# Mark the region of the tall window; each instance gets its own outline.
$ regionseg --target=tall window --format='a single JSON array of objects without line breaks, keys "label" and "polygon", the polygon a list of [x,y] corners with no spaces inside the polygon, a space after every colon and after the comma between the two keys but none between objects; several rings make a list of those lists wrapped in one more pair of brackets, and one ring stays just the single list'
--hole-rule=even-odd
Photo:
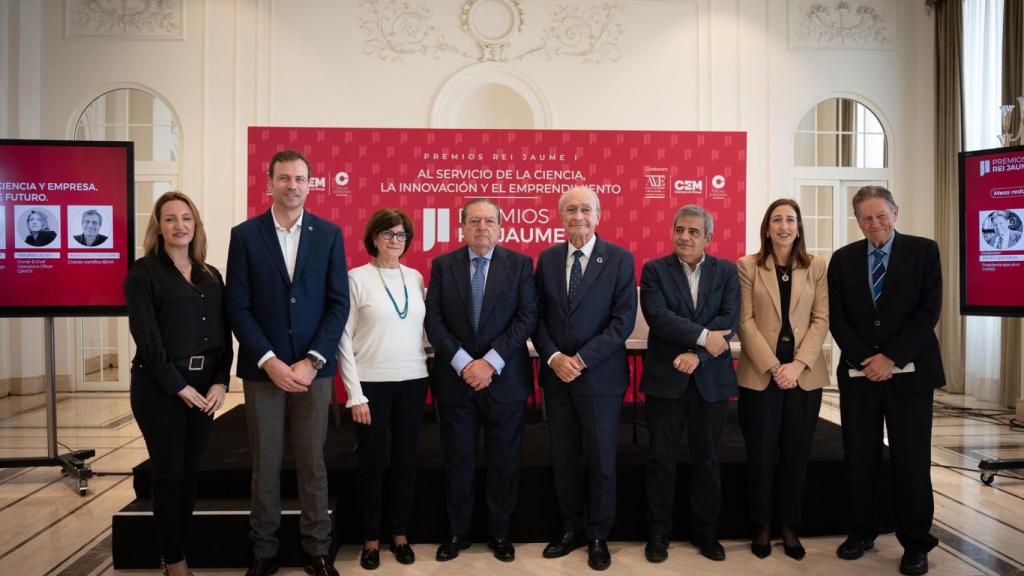
[{"label": "tall window", "polygon": [[[180,152],[181,148],[180,125],[169,105],[157,95],[138,88],[120,88],[101,94],[85,107],[77,121],[73,137],[77,140],[128,140],[134,142],[135,254],[140,257],[148,218],[155,200],[164,192],[178,188]],[[127,368],[132,351],[126,320],[114,318],[80,318],[75,321],[76,351],[74,386],[78,390],[128,389]]]},{"label": "tall window", "polygon": [[[848,98],[830,98],[820,102],[805,113],[794,134],[794,185],[793,196],[800,204],[804,222],[804,233],[808,251],[816,257],[828,259],[835,249],[862,237],[851,209],[852,198],[863,185],[874,184],[887,186],[890,178],[888,137],[878,116],[864,103]],[[831,366],[839,360],[830,337],[825,346],[825,354]]]}]

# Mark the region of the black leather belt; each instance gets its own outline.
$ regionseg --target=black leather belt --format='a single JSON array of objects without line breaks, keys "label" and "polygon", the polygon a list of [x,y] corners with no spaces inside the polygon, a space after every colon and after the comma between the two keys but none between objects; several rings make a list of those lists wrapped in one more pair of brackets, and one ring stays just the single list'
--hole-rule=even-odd
[{"label": "black leather belt", "polygon": [[207,362],[211,363],[215,360],[213,356],[198,355],[179,360],[173,362],[174,365],[188,369],[190,371],[201,371],[204,369]]}]

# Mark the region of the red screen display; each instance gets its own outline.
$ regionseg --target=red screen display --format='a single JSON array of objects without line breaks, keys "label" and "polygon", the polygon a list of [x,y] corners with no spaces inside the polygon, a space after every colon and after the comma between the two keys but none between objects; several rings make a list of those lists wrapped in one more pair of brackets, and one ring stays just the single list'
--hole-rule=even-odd
[{"label": "red screen display", "polygon": [[125,302],[122,284],[133,257],[134,233],[131,192],[132,172],[132,145],[127,142],[77,142],[0,140],[0,295],[0,316],[68,316],[125,314]]}]

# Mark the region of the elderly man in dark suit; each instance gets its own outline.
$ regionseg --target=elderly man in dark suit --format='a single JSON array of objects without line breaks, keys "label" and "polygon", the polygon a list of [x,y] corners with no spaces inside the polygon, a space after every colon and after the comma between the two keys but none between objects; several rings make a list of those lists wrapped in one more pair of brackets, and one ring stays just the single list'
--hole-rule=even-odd
[{"label": "elderly man in dark suit", "polygon": [[688,439],[691,458],[690,504],[692,517],[691,542],[707,558],[718,561],[725,559],[725,552],[717,537],[717,521],[721,505],[718,445],[727,415],[729,398],[739,394],[728,343],[738,326],[740,298],[737,268],[734,263],[711,256],[705,252],[713,231],[712,216],[699,206],[688,205],[679,209],[673,223],[673,254],[647,262],[642,269],[640,296],[641,308],[650,329],[641,386],[645,394],[650,442],[646,484],[649,537],[645,550],[647,560],[655,563],[665,561],[671,532],[679,441],[684,428],[688,428]]},{"label": "elderly man in dark suit", "polygon": [[[629,377],[625,341],[634,327],[637,304],[634,263],[631,253],[594,234],[601,216],[599,197],[589,188],[577,186],[560,197],[559,210],[568,240],[544,250],[538,258],[536,274],[539,297],[539,316],[533,342],[540,359],[540,381],[548,414],[555,480],[562,522],[562,536],[543,549],[544,558],[562,557],[584,544],[588,546],[588,565],[595,570],[605,570],[612,562],[606,542],[614,522],[616,507],[616,456],[620,408]],[[584,500],[584,484],[589,484],[589,500]]]},{"label": "elderly man in dark suit", "polygon": [[425,329],[435,352],[433,392],[440,408],[442,440],[447,473],[447,506],[450,536],[436,551],[437,561],[450,561],[469,546],[474,494],[476,452],[479,424],[484,423],[486,441],[488,530],[494,557],[508,563],[516,557],[509,535],[510,518],[517,498],[525,403],[533,388],[532,371],[526,343],[537,322],[536,291],[530,257],[498,246],[500,235],[500,211],[490,199],[474,199],[467,203],[460,213],[466,245],[433,260],[426,302]]},{"label": "elderly man in dark suit", "polygon": [[895,232],[898,209],[889,190],[879,186],[865,186],[858,191],[852,202],[857,223],[866,238],[836,250],[829,265],[828,277],[831,332],[842,352],[837,373],[849,496],[849,537],[838,547],[837,556],[852,561],[871,549],[878,532],[877,481],[883,446],[883,419],[888,433],[897,537],[904,549],[899,572],[917,576],[928,571],[927,554],[938,542],[930,533],[933,515],[933,501],[930,477],[931,435],[933,390],[946,382],[934,328],[939,320],[942,298],[939,246],[932,240]]},{"label": "elderly man in dark suit", "polygon": [[280,480],[286,408],[291,410],[291,444],[297,471],[301,516],[299,526],[303,548],[309,557],[305,571],[316,576],[337,576],[331,548],[327,476],[323,455],[337,348],[346,323],[350,305],[344,246],[340,227],[303,210],[309,187],[309,163],[297,150],[275,153],[268,166],[268,187],[273,196],[272,209],[232,228],[227,265],[227,296],[229,321],[240,345],[236,370],[244,382],[245,406],[253,462],[250,536],[254,545],[254,559],[246,576],[263,576],[277,572],[278,530],[281,515]]}]

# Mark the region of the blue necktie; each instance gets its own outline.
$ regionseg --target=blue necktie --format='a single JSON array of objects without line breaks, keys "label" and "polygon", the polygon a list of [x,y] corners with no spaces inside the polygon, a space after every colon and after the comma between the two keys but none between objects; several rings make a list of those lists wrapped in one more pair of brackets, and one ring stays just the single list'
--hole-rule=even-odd
[{"label": "blue necktie", "polygon": [[472,321],[475,332],[478,328],[478,326],[481,312],[485,286],[484,265],[487,259],[479,256],[472,259],[474,271],[471,283],[472,297]]},{"label": "blue necktie", "polygon": [[886,270],[883,260],[885,253],[881,250],[875,250],[872,254],[874,258],[871,275],[872,279],[872,292],[873,300],[876,306],[882,292]]},{"label": "blue necktie", "polygon": [[573,254],[574,258],[570,273],[568,291],[568,299],[570,304],[575,300],[580,283],[582,279],[582,268],[580,260],[583,254],[583,251],[577,249]]}]

